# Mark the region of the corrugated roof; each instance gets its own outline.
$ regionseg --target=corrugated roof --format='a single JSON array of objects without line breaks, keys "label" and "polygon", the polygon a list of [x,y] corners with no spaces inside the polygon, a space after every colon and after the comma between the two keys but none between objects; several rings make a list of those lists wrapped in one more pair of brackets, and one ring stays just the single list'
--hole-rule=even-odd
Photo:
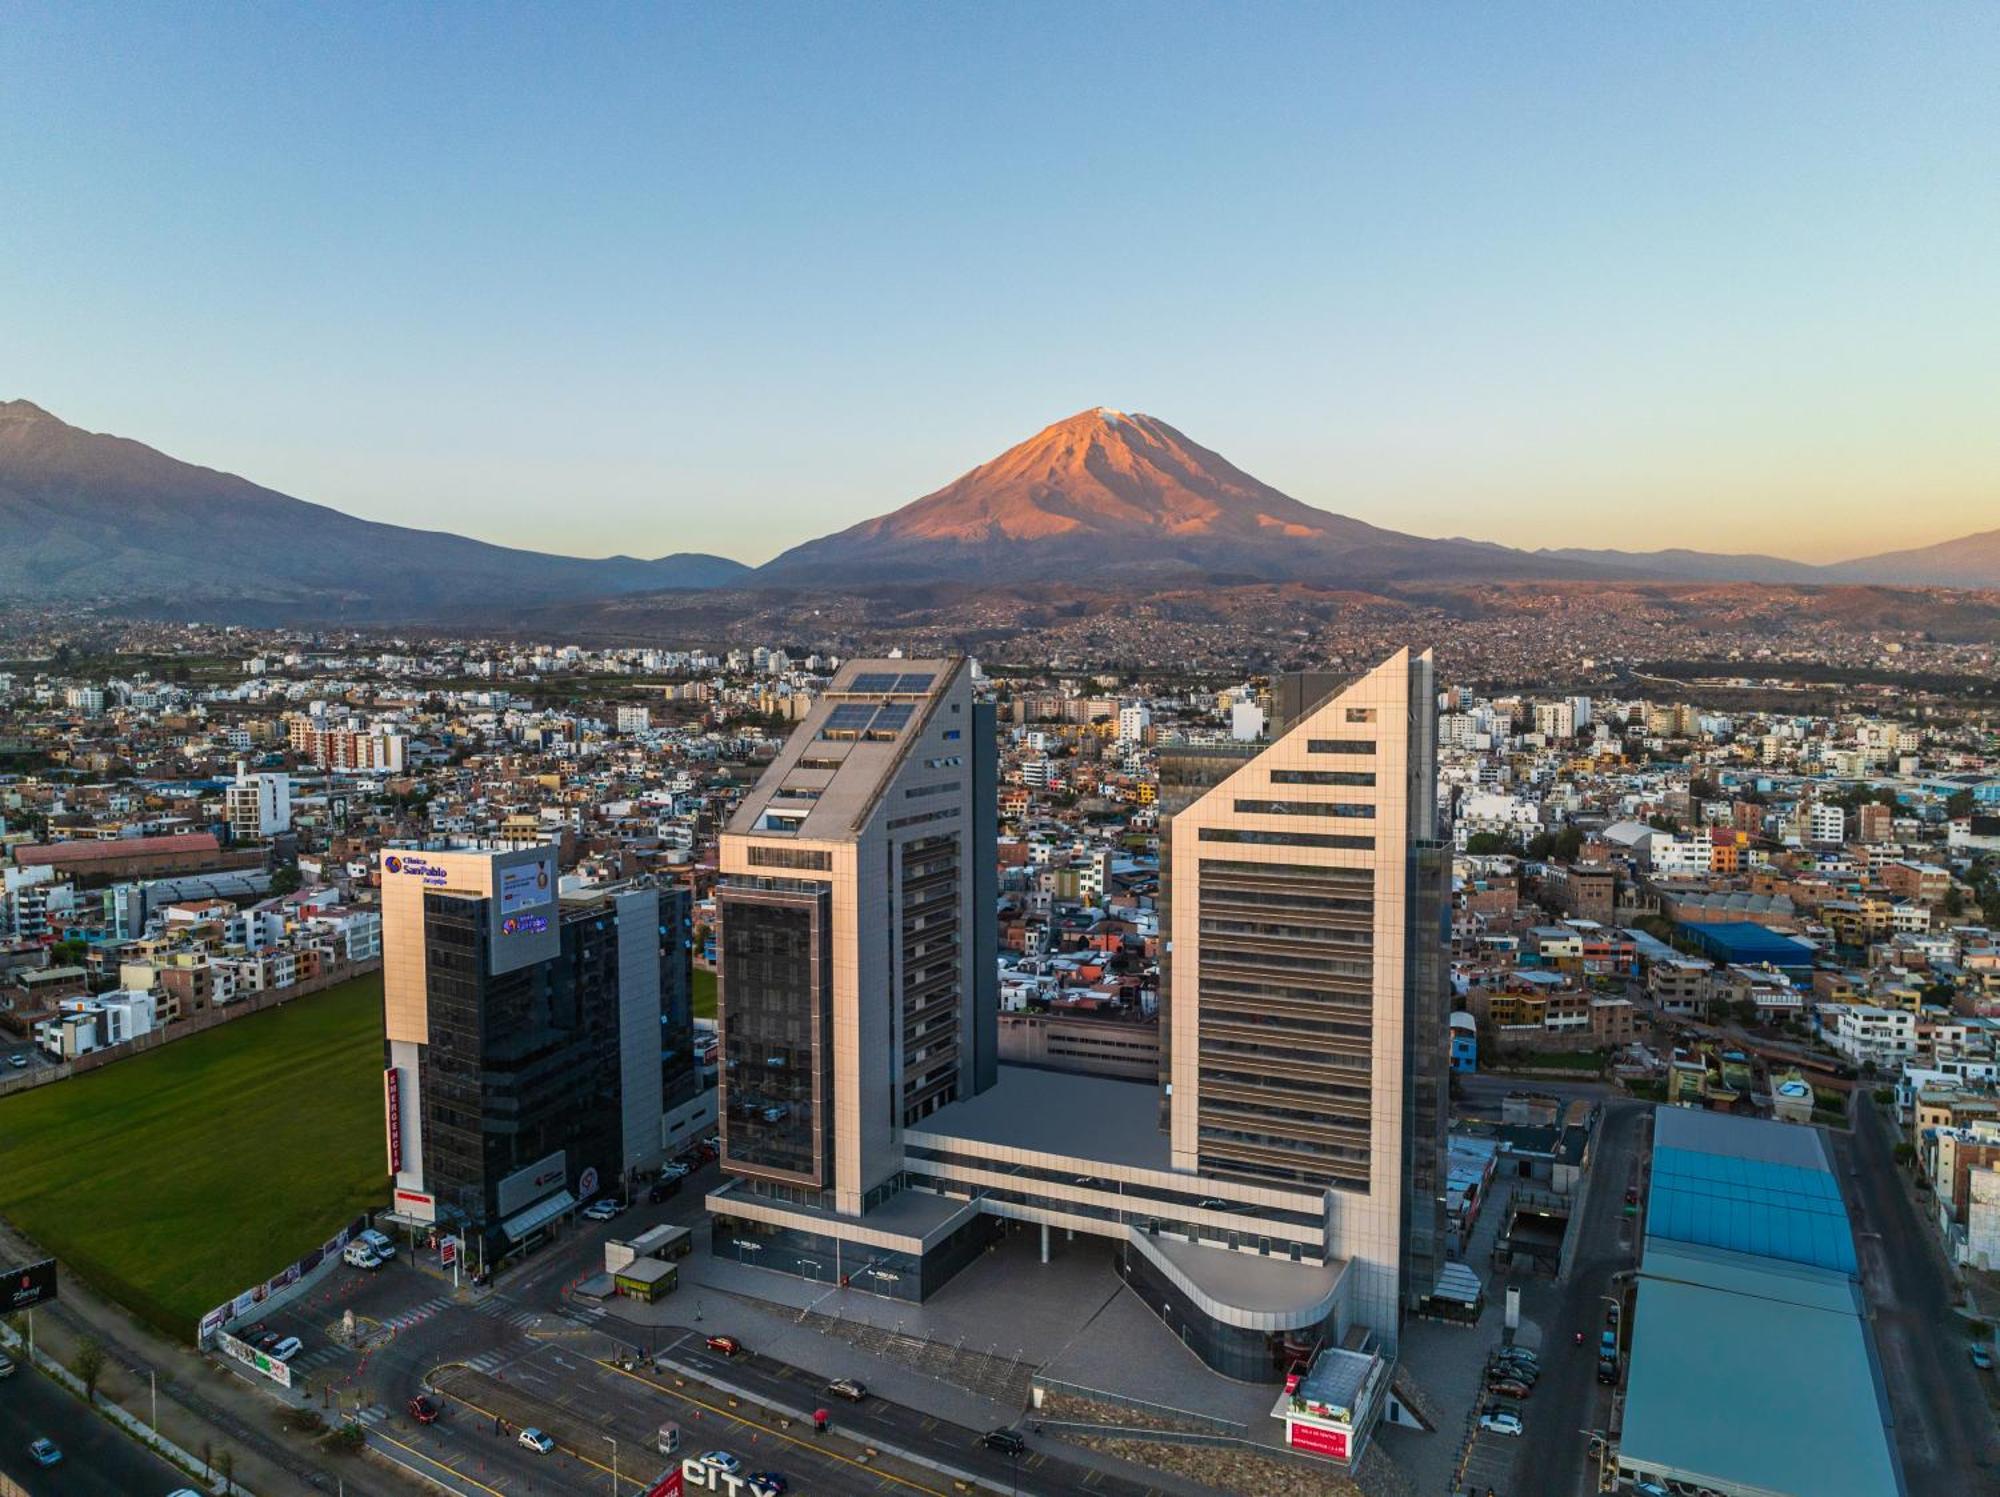
[{"label": "corrugated roof", "polygon": [[1824,1172],[1753,1159],[1656,1147],[1647,1215],[1647,1238],[1706,1245],[1849,1273],[1857,1271],[1854,1245],[1836,1182]]},{"label": "corrugated roof", "polygon": [[15,849],[15,862],[21,866],[56,865],[115,857],[133,857],[178,852],[216,852],[220,845],[213,833],[195,832],[152,837],[77,840],[20,846]]}]

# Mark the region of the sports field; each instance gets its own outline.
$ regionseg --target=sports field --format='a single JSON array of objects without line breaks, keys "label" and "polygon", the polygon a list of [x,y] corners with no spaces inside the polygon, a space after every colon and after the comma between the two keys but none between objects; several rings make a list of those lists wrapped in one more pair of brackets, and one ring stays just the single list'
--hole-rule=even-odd
[{"label": "sports field", "polygon": [[78,1076],[0,1100],[0,1213],[97,1288],[164,1330],[190,1340],[201,1313],[276,1272],[360,1211],[386,1201],[381,976],[376,973]]},{"label": "sports field", "polygon": [[717,1016],[717,976],[715,972],[697,967],[692,970],[691,1004],[693,1017],[713,1019]]}]

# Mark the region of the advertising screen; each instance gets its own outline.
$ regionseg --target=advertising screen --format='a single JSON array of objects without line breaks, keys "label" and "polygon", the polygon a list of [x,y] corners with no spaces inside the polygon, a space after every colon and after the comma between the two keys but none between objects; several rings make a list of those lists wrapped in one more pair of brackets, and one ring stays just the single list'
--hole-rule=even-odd
[{"label": "advertising screen", "polygon": [[501,915],[505,917],[526,909],[537,908],[550,903],[555,896],[552,866],[546,858],[499,869],[499,906]]},{"label": "advertising screen", "polygon": [[1349,1435],[1344,1431],[1330,1429],[1293,1420],[1289,1426],[1290,1443],[1293,1448],[1342,1460],[1348,1459]]}]

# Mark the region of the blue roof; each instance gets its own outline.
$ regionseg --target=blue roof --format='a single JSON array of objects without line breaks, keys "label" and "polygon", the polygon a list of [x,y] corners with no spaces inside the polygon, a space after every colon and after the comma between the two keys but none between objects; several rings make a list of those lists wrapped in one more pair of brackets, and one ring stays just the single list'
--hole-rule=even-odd
[{"label": "blue roof", "polygon": [[1681,928],[1690,933],[1705,951],[1723,961],[1743,963],[1767,963],[1779,967],[1811,967],[1815,949],[1808,944],[1753,922],[1682,922]]},{"label": "blue roof", "polygon": [[1852,1274],[1857,1272],[1856,1256],[1844,1205],[1835,1179],[1829,1172],[1760,1159],[1659,1146],[1652,1161],[1652,1195],[1647,1214],[1647,1238],[1709,1246]]}]

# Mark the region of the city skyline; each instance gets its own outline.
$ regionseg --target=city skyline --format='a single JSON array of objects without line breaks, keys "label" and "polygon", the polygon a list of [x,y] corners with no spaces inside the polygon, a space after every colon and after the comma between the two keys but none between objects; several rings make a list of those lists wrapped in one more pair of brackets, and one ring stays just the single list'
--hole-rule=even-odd
[{"label": "city skyline", "polygon": [[750,561],[923,495],[1042,423],[1096,404],[1158,412],[1308,504],[1400,529],[1529,545],[1689,546],[1830,561],[1982,529],[2000,464],[1988,410],[1995,276],[1975,252],[1990,236],[1991,71],[2000,36],[1989,11],[1935,10],[1921,29],[1884,14],[1678,8],[1672,16],[1571,17],[1561,28],[1520,7],[1446,18],[1263,10],[1252,23],[1164,13],[1075,35],[1066,12],[1016,8],[997,18],[883,7],[828,20],[789,10],[555,18],[533,11],[157,18],[127,10],[21,8],[0,47],[16,89],[17,186],[44,210],[10,222],[4,244],[26,273],[0,291],[15,392],[91,429],[116,431],[352,513],[546,547],[560,509],[562,549],[585,555],[707,549]]}]

